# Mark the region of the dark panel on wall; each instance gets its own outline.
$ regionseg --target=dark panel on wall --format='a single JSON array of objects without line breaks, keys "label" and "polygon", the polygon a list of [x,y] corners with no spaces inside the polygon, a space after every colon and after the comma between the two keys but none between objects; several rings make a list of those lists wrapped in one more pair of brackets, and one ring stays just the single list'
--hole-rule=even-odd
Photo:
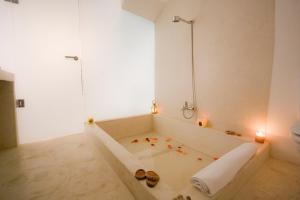
[{"label": "dark panel on wall", "polygon": [[16,124],[15,107],[14,90],[14,86],[13,82],[1,81],[0,82],[0,150],[3,149],[15,147],[17,146],[17,141]]}]

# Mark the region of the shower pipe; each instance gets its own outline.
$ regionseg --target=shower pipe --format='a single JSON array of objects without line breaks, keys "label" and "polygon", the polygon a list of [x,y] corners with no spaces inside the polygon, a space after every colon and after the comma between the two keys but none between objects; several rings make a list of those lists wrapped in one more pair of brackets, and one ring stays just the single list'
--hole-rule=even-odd
[{"label": "shower pipe", "polygon": [[[179,16],[174,16],[172,22],[176,23],[181,22],[191,25],[191,43],[192,69],[192,86],[193,100],[193,104],[191,105],[189,105],[187,101],[185,103],[181,110],[182,110],[183,117],[186,119],[190,119],[194,117],[195,114],[197,114],[197,102],[196,93],[195,76],[195,72],[194,53],[194,21],[192,20],[186,20],[182,18]],[[192,112],[192,114],[188,116],[186,113],[187,111]]]}]

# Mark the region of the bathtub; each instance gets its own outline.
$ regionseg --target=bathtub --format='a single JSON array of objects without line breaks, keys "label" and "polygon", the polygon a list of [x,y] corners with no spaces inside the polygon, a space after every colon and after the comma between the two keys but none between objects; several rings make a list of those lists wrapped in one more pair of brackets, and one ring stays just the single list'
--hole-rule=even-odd
[{"label": "bathtub", "polygon": [[[102,153],[120,178],[138,200],[165,200],[172,199],[180,194],[199,200],[214,199],[219,199],[226,200],[232,198],[246,181],[250,178],[269,156],[269,143],[256,144],[258,148],[255,156],[238,172],[233,181],[218,192],[217,194],[210,198],[204,195],[190,183],[191,176],[217,159],[231,150],[242,144],[254,140],[252,139],[227,135],[219,131],[207,128],[202,128],[190,123],[181,121],[163,116],[159,115],[144,115],[139,116],[95,122],[95,124],[87,126],[86,131],[96,146]],[[137,169],[153,170],[159,174],[161,179],[155,188],[149,188],[144,181],[139,181],[135,179],[134,174]]]}]

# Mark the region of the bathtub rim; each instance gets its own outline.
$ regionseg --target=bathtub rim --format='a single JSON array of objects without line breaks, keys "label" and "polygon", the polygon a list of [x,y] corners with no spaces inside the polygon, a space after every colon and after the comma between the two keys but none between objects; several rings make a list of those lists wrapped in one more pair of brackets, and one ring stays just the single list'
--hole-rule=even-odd
[{"label": "bathtub rim", "polygon": [[[162,181],[154,188],[148,188],[144,182],[137,182],[142,186],[143,192],[146,192],[150,196],[149,199],[170,199],[177,196],[180,192],[183,194],[190,195],[191,192],[198,197],[195,197],[203,200],[210,199],[230,199],[235,195],[234,190],[234,188],[239,188],[240,184],[237,183],[245,183],[251,176],[264,162],[269,156],[269,150],[270,146],[268,142],[263,143],[265,144],[260,145],[260,143],[255,156],[250,159],[236,175],[230,184],[227,185],[210,198],[207,197],[191,185],[187,190],[183,191],[175,191],[165,183]],[[129,119],[133,117],[126,117],[124,118],[113,119],[109,120],[97,121],[96,124],[90,126],[97,130],[93,133],[96,138],[100,139],[107,148],[111,151],[112,155],[116,157],[126,169],[130,174],[133,178],[136,170],[141,168],[146,169],[146,167],[136,158],[123,146],[115,139],[108,133],[101,128],[97,123],[105,121],[105,122],[113,120],[116,121],[118,120]],[[251,138],[239,137],[234,137],[242,142],[252,142]],[[126,185],[133,194],[137,191],[132,191],[131,185],[129,185],[120,177],[121,179]],[[177,120],[181,123],[185,123],[190,125],[194,125],[188,122]],[[261,154],[263,154],[258,159],[254,159]],[[99,133],[105,136],[103,137],[99,137]],[[245,169],[252,173],[247,174]],[[216,131],[221,134],[225,134],[220,131]],[[227,197],[220,198],[224,195]],[[148,198],[143,197],[143,199],[148,199]],[[134,117],[140,117],[139,116],[133,116]],[[232,135],[227,137],[233,137]],[[199,192],[199,195],[195,194]],[[235,185],[236,187],[231,186]],[[235,192],[239,192],[237,190]],[[146,115],[139,115],[144,116]],[[245,178],[242,177],[245,176]]]}]

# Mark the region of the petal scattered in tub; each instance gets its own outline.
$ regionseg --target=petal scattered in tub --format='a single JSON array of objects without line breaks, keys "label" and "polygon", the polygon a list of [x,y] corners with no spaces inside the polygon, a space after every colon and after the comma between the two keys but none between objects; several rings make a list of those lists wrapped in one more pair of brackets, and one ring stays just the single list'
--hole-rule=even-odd
[{"label": "petal scattered in tub", "polygon": [[203,159],[200,157],[199,156],[197,160],[201,161]]},{"label": "petal scattered in tub", "polygon": [[158,141],[158,139],[156,138],[150,138],[151,143],[157,143]]},{"label": "petal scattered in tub", "polygon": [[138,143],[138,139],[136,139],[131,142],[132,143]]},{"label": "petal scattered in tub", "polygon": [[181,154],[182,153],[184,152],[180,149],[177,149],[176,151]]},{"label": "petal scattered in tub", "polygon": [[173,149],[173,147],[170,143],[167,147],[169,148],[167,149],[171,149],[169,150]]},{"label": "petal scattered in tub", "polygon": [[217,157],[212,158],[215,160],[216,160],[220,159]]}]

